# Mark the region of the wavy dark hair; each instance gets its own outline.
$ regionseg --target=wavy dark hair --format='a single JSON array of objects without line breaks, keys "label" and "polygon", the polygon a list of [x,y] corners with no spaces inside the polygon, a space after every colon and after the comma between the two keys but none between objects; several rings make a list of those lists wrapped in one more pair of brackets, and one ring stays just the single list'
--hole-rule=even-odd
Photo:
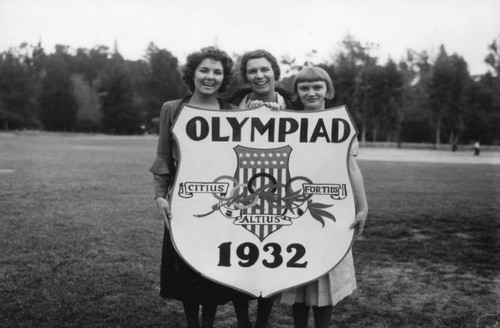
[{"label": "wavy dark hair", "polygon": [[239,68],[240,78],[245,83],[249,83],[246,77],[247,71],[246,66],[249,60],[253,59],[264,58],[270,62],[272,68],[274,73],[274,77],[276,81],[280,79],[281,71],[276,58],[272,54],[267,51],[262,49],[251,51],[244,54],[241,59],[241,63]]},{"label": "wavy dark hair", "polygon": [[224,77],[221,85],[218,91],[220,93],[224,92],[231,81],[234,70],[233,67],[234,63],[231,57],[225,52],[221,50],[214,47],[205,47],[199,51],[191,54],[187,57],[186,62],[182,69],[182,79],[193,93],[195,88],[194,81],[194,76],[196,70],[203,60],[209,58],[222,63]]}]

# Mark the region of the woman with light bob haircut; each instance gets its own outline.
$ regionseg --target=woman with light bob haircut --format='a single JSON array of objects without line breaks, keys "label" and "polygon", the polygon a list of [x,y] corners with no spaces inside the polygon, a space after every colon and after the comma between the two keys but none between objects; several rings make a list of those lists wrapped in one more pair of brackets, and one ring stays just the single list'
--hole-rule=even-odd
[{"label": "woman with light bob haircut", "polygon": [[[357,287],[352,249],[350,249],[344,258],[331,270],[317,279],[304,285],[286,290],[275,296],[274,299],[283,304],[292,305],[292,309],[295,328],[307,328],[310,308],[312,308],[316,328],[329,328],[333,309],[333,307],[343,299],[353,293]],[[334,90],[331,78],[324,69],[317,67],[306,67],[298,74],[294,83],[294,91],[297,97],[297,101],[302,103],[304,111],[320,111],[328,109],[326,102],[334,96]],[[355,138],[351,146],[347,162],[352,186],[356,212],[355,221],[351,224],[350,229],[355,229],[354,238],[358,238],[362,233],[368,213],[368,207],[362,174],[356,160],[359,144]]]},{"label": "woman with light bob haircut", "polygon": [[321,81],[325,82],[327,87],[326,98],[330,100],[334,98],[335,94],[335,90],[331,79],[329,75],[325,70],[321,68],[316,66],[308,67],[301,70],[296,77],[293,86],[294,100],[301,100],[298,97],[298,84],[302,82],[312,82]]}]

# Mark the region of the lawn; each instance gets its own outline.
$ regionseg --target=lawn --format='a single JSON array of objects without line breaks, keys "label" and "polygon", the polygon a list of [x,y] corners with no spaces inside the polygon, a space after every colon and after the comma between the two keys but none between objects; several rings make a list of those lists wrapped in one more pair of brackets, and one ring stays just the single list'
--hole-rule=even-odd
[{"label": "lawn", "polygon": [[[0,134],[0,327],[184,327],[184,315],[179,302],[162,300],[158,295],[160,253],[163,228],[158,218],[152,195],[152,176],[147,170],[154,157],[156,142],[154,137],[118,137],[39,133]],[[363,172],[370,208],[370,212],[364,236],[353,245],[359,289],[335,307],[331,327],[475,327],[477,318],[485,314],[500,314],[500,165],[421,163],[360,160],[359,164]],[[275,305],[270,327],[278,328],[293,327],[290,307]],[[236,327],[232,305],[219,306],[215,327]]]}]

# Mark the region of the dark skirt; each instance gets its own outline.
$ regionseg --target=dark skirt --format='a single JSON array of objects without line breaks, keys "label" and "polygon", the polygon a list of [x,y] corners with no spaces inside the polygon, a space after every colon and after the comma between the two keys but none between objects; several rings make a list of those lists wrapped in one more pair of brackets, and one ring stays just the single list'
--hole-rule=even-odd
[{"label": "dark skirt", "polygon": [[168,298],[172,298],[180,301],[201,304],[224,304],[231,300],[238,299],[252,299],[252,297],[246,294],[214,282],[202,276],[191,268],[178,254],[173,245],[169,231],[165,228],[162,251],[160,286],[160,296]]}]

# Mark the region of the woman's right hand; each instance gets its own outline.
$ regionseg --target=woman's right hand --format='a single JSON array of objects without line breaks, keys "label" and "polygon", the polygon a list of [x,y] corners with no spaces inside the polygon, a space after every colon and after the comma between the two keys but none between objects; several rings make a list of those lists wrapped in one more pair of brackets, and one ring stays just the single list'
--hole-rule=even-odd
[{"label": "woman's right hand", "polygon": [[247,105],[248,109],[253,109],[258,108],[264,105],[265,105],[264,101],[260,100],[251,100],[247,102]]},{"label": "woman's right hand", "polygon": [[161,216],[164,221],[165,225],[169,230],[170,228],[170,220],[172,219],[172,215],[170,209],[169,203],[165,198],[161,197],[157,197],[155,200]]},{"label": "woman's right hand", "polygon": [[247,104],[248,109],[253,109],[265,106],[269,108],[274,111],[279,111],[280,109],[280,105],[276,102],[265,102],[261,100],[250,100],[252,101],[248,101]]}]

